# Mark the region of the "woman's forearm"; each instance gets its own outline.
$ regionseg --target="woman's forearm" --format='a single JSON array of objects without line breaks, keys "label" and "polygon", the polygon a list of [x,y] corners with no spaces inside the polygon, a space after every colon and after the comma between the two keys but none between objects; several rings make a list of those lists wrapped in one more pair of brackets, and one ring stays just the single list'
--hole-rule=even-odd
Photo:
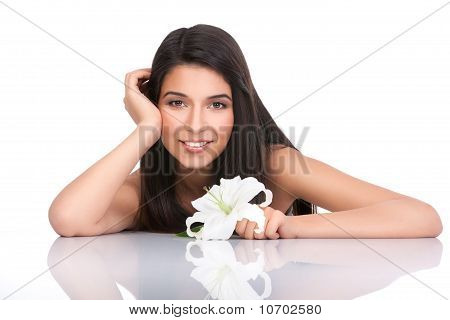
[{"label": "woman's forearm", "polygon": [[142,156],[159,138],[158,134],[152,131],[150,127],[139,126],[115,148],[95,163],[69,184],[61,191],[53,201],[49,209],[49,217],[50,221],[63,221],[75,224],[81,226],[87,226],[92,225],[102,218],[104,214],[110,205],[116,193]]},{"label": "woman's forearm", "polygon": [[315,214],[295,216],[290,216],[289,227],[290,231],[297,238],[404,238],[435,237],[442,232],[442,224],[438,214],[433,207],[421,201],[407,197],[382,202],[366,207],[324,214]]}]

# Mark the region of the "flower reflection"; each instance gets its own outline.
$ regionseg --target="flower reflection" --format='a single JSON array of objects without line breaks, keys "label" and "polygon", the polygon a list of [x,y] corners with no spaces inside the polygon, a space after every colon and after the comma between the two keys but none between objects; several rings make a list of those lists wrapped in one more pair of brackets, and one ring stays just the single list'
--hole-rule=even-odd
[{"label": "flower reflection", "polygon": [[[49,250],[47,264],[51,275],[69,299],[124,299],[153,300],[204,299],[207,291],[209,299],[248,299],[305,300],[353,299],[363,297],[383,297],[383,290],[400,279],[415,278],[414,274],[419,271],[425,271],[436,276],[445,273],[445,267],[439,267],[443,253],[443,245],[438,238],[406,239],[363,239],[364,245],[353,239],[307,239],[207,241],[177,237],[173,242],[173,235],[142,232],[122,232],[122,233],[92,237],[57,238]],[[430,288],[418,285],[416,289],[396,286],[391,289],[400,296],[404,293],[409,296],[428,297]],[[46,294],[61,295],[61,290],[48,293],[44,287]],[[34,298],[37,289],[33,288],[29,291]]]},{"label": "flower reflection", "polygon": [[[236,260],[234,249],[228,241],[207,241],[198,240],[187,243],[185,259],[193,263],[196,267],[190,274],[193,278],[200,282],[207,290],[208,294],[205,299],[209,297],[221,300],[239,300],[250,299],[254,300],[267,298],[270,294],[272,290],[271,285],[271,280],[264,270],[264,252],[259,249],[255,249],[257,256],[256,262],[244,264]],[[250,279],[255,280],[259,275],[264,281],[264,290],[260,296],[248,282]],[[203,253],[203,257],[199,258],[194,257],[191,253],[192,246],[198,246]]]}]

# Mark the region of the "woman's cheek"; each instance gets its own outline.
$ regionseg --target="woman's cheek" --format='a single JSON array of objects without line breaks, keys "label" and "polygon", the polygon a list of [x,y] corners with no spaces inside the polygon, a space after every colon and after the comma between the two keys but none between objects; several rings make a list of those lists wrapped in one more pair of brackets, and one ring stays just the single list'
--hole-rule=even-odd
[{"label": "woman's cheek", "polygon": [[234,122],[233,113],[227,112],[228,113],[218,115],[211,120],[210,125],[215,128],[216,133],[218,138],[217,139],[216,151],[220,154],[225,148],[231,136],[232,131]]}]

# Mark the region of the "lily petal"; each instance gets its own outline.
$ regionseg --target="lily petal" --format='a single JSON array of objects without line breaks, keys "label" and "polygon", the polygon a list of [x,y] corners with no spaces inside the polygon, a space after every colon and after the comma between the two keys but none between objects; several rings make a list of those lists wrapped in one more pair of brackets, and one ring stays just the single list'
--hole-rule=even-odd
[{"label": "lily petal", "polygon": [[258,205],[261,207],[266,207],[271,203],[273,199],[273,195],[272,191],[268,189],[264,189],[263,192],[265,193],[266,199],[265,201]]},{"label": "lily petal", "polygon": [[242,185],[242,181],[240,176],[237,176],[232,179],[227,179],[221,178],[220,181],[220,185],[223,197],[223,201],[231,206],[234,206],[236,197],[239,193],[239,187],[241,183]]},{"label": "lily petal", "polygon": [[235,209],[234,212],[237,216],[237,221],[240,221],[245,218],[251,221],[253,221],[257,223],[257,228],[255,228],[255,232],[258,233],[264,232],[264,227],[266,216],[265,218],[264,211],[258,206],[259,205],[246,203]]},{"label": "lily petal", "polygon": [[204,225],[202,229],[203,233],[202,234],[202,239],[205,240],[215,239],[220,240],[226,240],[230,238],[234,231],[236,226],[237,218],[236,214],[224,215],[223,213],[221,214],[208,215]]},{"label": "lily petal", "polygon": [[186,232],[190,237],[194,237],[194,235],[197,239],[201,239],[202,234],[204,227],[202,228],[197,232],[193,232],[191,229],[191,225],[196,222],[199,222],[204,223],[206,220],[208,216],[209,215],[203,212],[196,212],[192,217],[188,217],[186,220],[186,224],[187,228]]},{"label": "lily petal", "polygon": [[[265,215],[262,209],[272,203],[273,193],[254,177],[248,177],[242,180],[239,175],[231,179],[220,178],[220,185],[214,185],[209,189],[205,188],[207,192],[201,197],[191,202],[192,206],[198,210],[193,217],[189,217],[186,221],[188,235],[202,240],[217,239],[225,240],[230,238],[236,226],[236,222],[246,218],[257,223],[256,233],[264,232]],[[249,203],[253,198],[261,192],[265,192],[265,201],[258,205]],[[193,232],[189,227],[196,222],[203,222],[203,226],[199,232]]]},{"label": "lily petal", "polygon": [[[202,212],[213,213],[221,213],[223,214],[222,210],[219,208],[215,202],[215,199],[208,193],[206,193],[206,194],[199,198],[193,201],[191,201],[192,206],[197,210]],[[220,199],[221,194],[220,187],[216,185],[215,185],[208,191],[211,193],[216,197]]]},{"label": "lily petal", "polygon": [[264,201],[262,206],[264,207],[272,202],[272,193],[270,190],[266,189],[263,183],[259,182],[256,178],[252,177],[247,177],[240,182],[238,189],[235,194],[236,194],[234,206],[238,206],[242,204],[247,203],[251,200],[262,191],[266,193],[266,200]]}]

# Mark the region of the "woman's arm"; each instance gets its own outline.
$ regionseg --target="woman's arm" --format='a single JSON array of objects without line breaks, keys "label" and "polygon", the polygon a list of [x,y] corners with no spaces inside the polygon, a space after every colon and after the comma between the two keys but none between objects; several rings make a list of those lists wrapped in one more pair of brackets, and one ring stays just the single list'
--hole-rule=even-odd
[{"label": "woman's arm", "polygon": [[162,123],[161,115],[158,108],[140,92],[140,87],[144,81],[150,77],[151,69],[139,69],[127,74],[125,78],[125,92],[124,103],[126,109],[137,126],[133,132],[113,150],[95,163],[62,190],[53,201],[49,209],[49,219],[52,226],[57,233],[64,236],[87,236],[107,233],[118,232],[128,227],[133,215],[133,211],[137,211],[138,203],[136,174],[129,176],[130,172],[148,149],[160,138]]},{"label": "woman's arm", "polygon": [[306,200],[332,212],[327,214],[288,216],[284,229],[280,230],[282,239],[284,233],[297,238],[405,238],[428,237],[437,237],[442,231],[442,225],[439,215],[432,206],[422,201],[375,185],[350,176],[320,161],[307,157],[293,148],[285,148],[274,151],[270,161],[271,172],[268,177],[271,181],[287,192],[298,198]]},{"label": "woman's arm", "polygon": [[[123,198],[118,191],[131,188],[125,181],[136,164],[143,155],[158,139],[158,135],[142,134],[144,128],[137,126],[129,136],[110,152],[91,166],[61,191],[53,201],[49,209],[49,219],[52,226],[57,233],[63,236],[82,236],[93,235],[96,225],[104,216],[117,194],[117,199],[125,203]],[[125,212],[117,212],[119,207],[125,207],[125,204],[121,204],[115,201],[117,208],[111,208],[111,212],[116,216],[125,214]],[[118,227],[125,228],[126,226],[116,225],[113,231],[118,232]]]},{"label": "woman's arm", "polygon": [[442,231],[442,225],[439,216],[433,207],[428,204],[413,198],[405,197],[405,198],[389,200],[365,207],[342,211],[338,211],[327,214],[321,214],[294,216],[287,217],[288,221],[294,231],[295,238],[408,238],[437,237]]}]

